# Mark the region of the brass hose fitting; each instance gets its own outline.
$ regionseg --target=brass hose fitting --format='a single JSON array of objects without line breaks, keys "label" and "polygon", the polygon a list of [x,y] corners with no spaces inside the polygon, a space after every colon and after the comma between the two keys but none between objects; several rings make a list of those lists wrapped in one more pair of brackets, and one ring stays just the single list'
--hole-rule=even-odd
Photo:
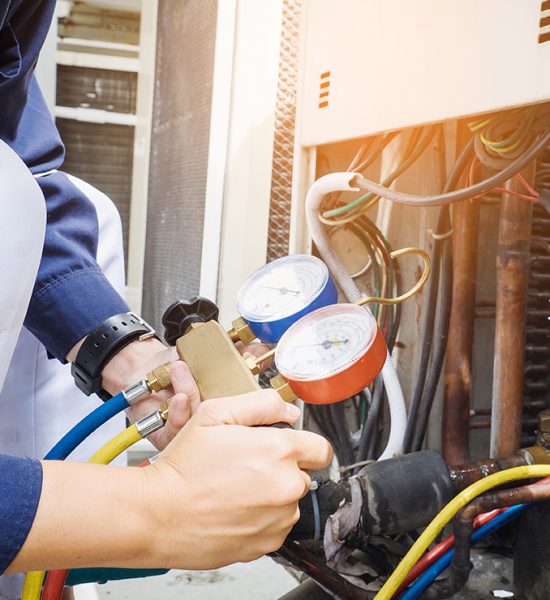
[{"label": "brass hose fitting", "polygon": [[146,378],[147,384],[151,391],[158,392],[164,389],[167,389],[171,384],[171,379],[169,371],[170,364],[169,362],[155,368],[147,374]]}]

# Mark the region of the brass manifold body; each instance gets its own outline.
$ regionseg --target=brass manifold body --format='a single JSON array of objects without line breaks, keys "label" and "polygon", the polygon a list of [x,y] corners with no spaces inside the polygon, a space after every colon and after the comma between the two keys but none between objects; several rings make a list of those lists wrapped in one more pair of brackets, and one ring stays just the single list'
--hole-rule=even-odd
[{"label": "brass manifold body", "polygon": [[[246,353],[242,356],[234,344],[238,341],[249,345],[255,338],[243,318],[233,321],[233,328],[228,332],[217,322],[213,320],[205,322],[193,323],[185,333],[176,342],[176,348],[179,356],[187,365],[197,384],[202,400],[212,398],[236,395],[259,390],[261,388],[256,376],[259,372],[261,365],[273,357],[274,349],[257,358]],[[293,401],[297,398],[281,375],[270,379],[271,386],[277,390],[285,401]]]}]

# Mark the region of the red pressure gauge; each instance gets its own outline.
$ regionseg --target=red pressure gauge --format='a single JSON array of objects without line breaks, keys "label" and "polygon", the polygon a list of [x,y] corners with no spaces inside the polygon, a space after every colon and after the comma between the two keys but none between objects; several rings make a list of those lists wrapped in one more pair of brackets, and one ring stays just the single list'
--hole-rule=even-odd
[{"label": "red pressure gauge", "polygon": [[387,350],[385,341],[372,314],[366,309],[353,304],[335,304],[311,312],[292,325],[281,338],[275,352],[275,363],[281,375],[285,378],[296,395],[307,403],[326,404],[338,402],[355,395],[371,383],[381,370],[386,360]]}]

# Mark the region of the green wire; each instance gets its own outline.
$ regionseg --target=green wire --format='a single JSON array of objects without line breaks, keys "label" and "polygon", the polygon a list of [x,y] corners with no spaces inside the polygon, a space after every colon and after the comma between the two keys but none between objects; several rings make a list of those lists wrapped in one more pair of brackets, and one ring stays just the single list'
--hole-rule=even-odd
[{"label": "green wire", "polygon": [[[410,156],[399,165],[396,170],[383,180],[382,185],[388,186],[415,162],[423,153],[429,144],[435,132],[436,128],[432,126],[428,128],[421,143],[417,147],[415,151],[411,152]],[[331,209],[323,213],[323,217],[328,218],[336,217],[360,207],[368,200],[375,198],[376,194],[372,192],[368,193],[356,199],[345,205]],[[415,144],[419,136],[416,135]]]}]

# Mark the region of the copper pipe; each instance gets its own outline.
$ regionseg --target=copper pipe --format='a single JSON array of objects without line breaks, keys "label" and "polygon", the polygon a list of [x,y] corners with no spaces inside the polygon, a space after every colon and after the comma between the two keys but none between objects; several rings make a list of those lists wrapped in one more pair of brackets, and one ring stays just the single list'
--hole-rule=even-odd
[{"label": "copper pipe", "polygon": [[[491,434],[490,454],[494,457],[510,456],[520,447],[521,435],[521,422],[524,376],[523,370],[524,366],[525,328],[528,280],[530,259],[530,243],[532,212],[532,204],[503,192],[497,251],[497,280],[495,334],[495,354],[494,359]],[[512,191],[524,191],[523,185],[515,178],[506,182],[506,189]],[[523,174],[527,181],[532,182],[534,178],[534,162]]]},{"label": "copper pipe", "polygon": [[535,460],[528,450],[521,450],[514,455],[506,458],[481,460],[466,464],[462,464],[449,467],[449,474],[455,491],[459,492],[475,482],[492,474],[514,467],[534,464]]},{"label": "copper pipe", "polygon": [[449,332],[446,354],[444,386],[444,404],[442,430],[442,449],[445,460],[450,463],[461,463],[469,460],[469,419],[472,373],[472,361],[475,308],[475,291],[479,219],[479,206],[476,200],[467,200],[453,206],[453,272],[452,303]]}]

